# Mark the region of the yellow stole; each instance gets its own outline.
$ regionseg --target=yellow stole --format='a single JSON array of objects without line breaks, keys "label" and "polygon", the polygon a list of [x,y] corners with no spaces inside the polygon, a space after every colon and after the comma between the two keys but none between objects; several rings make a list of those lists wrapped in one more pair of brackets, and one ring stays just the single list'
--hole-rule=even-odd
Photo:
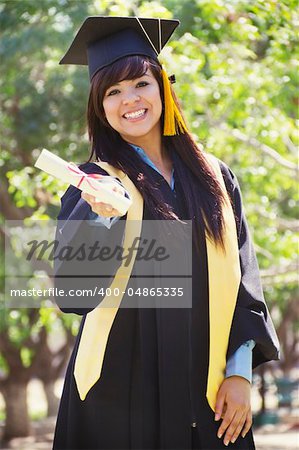
[{"label": "yellow stole", "polygon": [[[209,282],[209,316],[210,322],[209,365],[206,396],[211,408],[215,411],[216,398],[218,390],[224,378],[226,363],[226,355],[230,331],[241,277],[237,233],[234,214],[217,159],[209,154],[205,155],[214,171],[215,175],[223,190],[225,203],[222,210],[225,224],[224,235],[225,253],[220,247],[216,247],[211,239],[206,235]],[[118,297],[107,296],[102,301],[99,306],[87,314],[81,337],[75,362],[74,375],[81,400],[85,399],[89,391],[100,378],[107,343],[113,323],[122,299],[122,294],[125,290],[131,274],[136,254],[134,254],[129,265],[124,267],[124,261],[118,270],[111,285],[112,292],[121,292]],[[143,213],[143,198],[138,190],[126,174],[105,162],[97,162],[98,165],[112,176],[118,177],[133,199],[133,206],[128,210],[125,228],[124,247],[125,254],[131,246],[135,237],[140,237]]]}]

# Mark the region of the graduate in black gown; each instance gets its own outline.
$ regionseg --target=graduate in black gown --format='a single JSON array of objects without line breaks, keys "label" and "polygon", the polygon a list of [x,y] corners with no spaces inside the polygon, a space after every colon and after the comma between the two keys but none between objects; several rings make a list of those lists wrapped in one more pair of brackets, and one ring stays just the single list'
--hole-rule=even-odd
[{"label": "graduate in black gown", "polygon": [[[88,110],[88,127],[92,150],[90,161],[79,166],[87,174],[109,175],[117,178],[116,191],[133,197],[132,209],[123,216],[114,208],[71,186],[63,196],[57,229],[57,239],[60,245],[97,242],[122,246],[130,234],[130,214],[140,213],[143,225],[149,220],[191,221],[192,305],[185,308],[119,307],[108,328],[101,312],[99,296],[93,299],[64,297],[55,299],[63,312],[83,315],[77,339],[67,370],[56,426],[53,449],[222,449],[227,448],[254,449],[250,400],[250,376],[235,367],[237,363],[251,368],[278,357],[278,342],[262,293],[257,262],[242,205],[240,189],[236,177],[226,164],[207,154],[195,144],[188,131],[169,80],[158,59],[158,55],[178,25],[177,20],[104,17],[87,18],[61,63],[88,64],[91,82]],[[56,285],[66,290],[96,286],[105,267],[100,263],[85,265],[85,277],[72,265],[73,274],[69,274],[69,265],[64,260],[56,262]],[[114,258],[108,264],[108,276],[101,278],[101,287],[112,286],[124,263]],[[131,270],[127,288],[137,288],[137,261]],[[121,300],[123,306],[129,298],[125,292]],[[105,313],[110,320],[112,312],[107,307]],[[182,265],[186,255],[181,248]],[[96,340],[106,339],[104,346]]]}]

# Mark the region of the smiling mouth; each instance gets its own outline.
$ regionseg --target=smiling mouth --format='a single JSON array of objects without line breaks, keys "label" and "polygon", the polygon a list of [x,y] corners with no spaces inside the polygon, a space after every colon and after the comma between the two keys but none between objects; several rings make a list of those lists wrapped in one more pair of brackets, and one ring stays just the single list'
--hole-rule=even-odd
[{"label": "smiling mouth", "polygon": [[131,113],[127,113],[122,116],[124,118],[132,121],[137,120],[145,116],[147,111],[147,109],[141,109],[139,110]]}]

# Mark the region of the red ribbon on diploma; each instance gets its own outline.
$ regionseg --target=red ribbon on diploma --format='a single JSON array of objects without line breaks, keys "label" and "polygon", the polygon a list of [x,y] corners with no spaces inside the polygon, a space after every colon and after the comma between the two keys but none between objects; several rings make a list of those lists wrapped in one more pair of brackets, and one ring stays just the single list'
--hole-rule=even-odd
[{"label": "red ribbon on diploma", "polygon": [[104,177],[98,174],[88,174],[84,172],[76,166],[77,165],[73,163],[69,163],[68,166],[67,166],[69,170],[79,176],[80,176],[80,179],[76,187],[79,188],[83,181],[85,179],[88,184],[89,184],[91,188],[97,191],[98,190],[91,181],[91,179],[95,179],[98,180]]}]

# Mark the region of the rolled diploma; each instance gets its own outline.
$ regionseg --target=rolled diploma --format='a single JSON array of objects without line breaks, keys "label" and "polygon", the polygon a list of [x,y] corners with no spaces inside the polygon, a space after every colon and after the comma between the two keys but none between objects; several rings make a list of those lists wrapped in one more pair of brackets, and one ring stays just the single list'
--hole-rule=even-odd
[{"label": "rolled diploma", "polygon": [[[119,193],[114,192],[111,187],[113,183],[113,178],[110,182],[111,177],[104,176],[103,181],[92,177],[92,174],[86,174],[82,171],[73,163],[69,163],[56,155],[45,149],[43,149],[34,166],[62,181],[70,184],[76,187],[82,191],[96,197],[99,201],[110,204],[124,216],[132,203],[132,200]],[[107,179],[109,179],[109,186],[107,186]]]}]

